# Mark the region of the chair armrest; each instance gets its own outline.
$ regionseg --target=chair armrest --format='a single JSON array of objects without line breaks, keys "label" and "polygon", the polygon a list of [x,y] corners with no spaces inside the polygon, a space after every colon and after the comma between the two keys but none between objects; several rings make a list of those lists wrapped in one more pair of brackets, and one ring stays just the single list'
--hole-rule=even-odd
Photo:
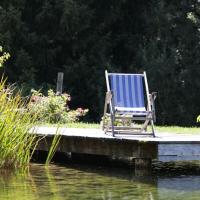
[{"label": "chair armrest", "polygon": [[152,109],[152,113],[153,121],[156,122],[155,108],[155,100],[157,96],[157,92],[152,92],[149,96],[150,100],[150,104]]},{"label": "chair armrest", "polygon": [[106,94],[106,103],[109,104],[112,98],[112,91],[107,91]]}]

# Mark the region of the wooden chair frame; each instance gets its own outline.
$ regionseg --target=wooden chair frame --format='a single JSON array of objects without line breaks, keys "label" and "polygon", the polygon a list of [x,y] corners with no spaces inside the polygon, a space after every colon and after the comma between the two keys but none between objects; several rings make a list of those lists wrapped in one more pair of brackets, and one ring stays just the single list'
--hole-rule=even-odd
[{"label": "wooden chair frame", "polygon": [[[135,116],[130,114],[132,113],[126,114],[117,114],[119,113],[115,110],[114,99],[115,98],[113,98],[115,94],[110,90],[109,77],[108,78],[109,74],[106,70],[105,75],[107,88],[106,97],[105,95],[104,113],[102,121],[102,128],[105,133],[111,131],[113,136],[115,136],[115,134],[128,134],[147,135],[151,135],[155,138],[155,132],[154,123],[156,120],[155,110],[155,106],[156,92],[151,93],[150,95],[148,85],[146,74],[146,72],[145,71],[142,75],[144,78],[144,82],[146,94],[146,98],[147,104],[146,108],[147,112],[146,116],[139,115]],[[122,120],[143,121],[145,122],[138,127],[134,126],[131,127],[129,126],[116,126],[115,123],[118,119]],[[147,132],[147,126],[151,124],[151,132]],[[107,120],[107,125],[106,123]]]}]

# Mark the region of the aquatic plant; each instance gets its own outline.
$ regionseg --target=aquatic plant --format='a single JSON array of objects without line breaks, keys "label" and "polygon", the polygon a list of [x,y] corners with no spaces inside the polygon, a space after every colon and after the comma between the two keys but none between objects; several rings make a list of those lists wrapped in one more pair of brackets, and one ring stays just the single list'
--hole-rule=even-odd
[{"label": "aquatic plant", "polygon": [[26,108],[26,102],[21,96],[19,91],[15,91],[15,88],[12,86],[6,86],[5,83],[6,81],[3,77],[0,82],[0,168],[18,168],[25,169],[30,161],[33,152],[37,143],[36,135],[29,133],[30,129],[34,124],[36,119],[36,115],[31,115]]},{"label": "aquatic plant", "polygon": [[[5,84],[6,80],[2,75],[0,82],[0,169],[4,168],[11,169],[11,168],[24,170],[28,165],[36,147],[40,139],[36,137],[36,134],[34,134],[34,126],[39,117],[40,112],[44,106],[38,105],[34,107],[32,101],[28,102],[24,100],[21,96],[21,92],[16,90],[16,88],[11,85],[9,86]],[[69,99],[69,96],[65,95],[57,98],[51,89],[49,92],[48,105],[54,109],[60,110]],[[46,159],[46,164],[48,165],[55,153],[58,144],[60,140],[61,136],[57,132],[53,139],[48,155]],[[2,45],[0,48],[0,67],[3,67],[3,64],[9,59],[10,55],[9,53],[3,51]],[[41,93],[34,91],[38,94],[35,97],[43,99]],[[82,110],[79,115],[83,115]],[[34,100],[34,96],[32,96],[32,100]],[[36,98],[35,101],[39,101]],[[45,104],[48,102],[44,102]],[[45,113],[45,111],[41,113]]]},{"label": "aquatic plant", "polygon": [[46,160],[45,165],[49,165],[52,159],[55,154],[59,143],[62,135],[60,135],[59,128],[58,126],[57,129],[56,133],[53,138],[48,154]]}]

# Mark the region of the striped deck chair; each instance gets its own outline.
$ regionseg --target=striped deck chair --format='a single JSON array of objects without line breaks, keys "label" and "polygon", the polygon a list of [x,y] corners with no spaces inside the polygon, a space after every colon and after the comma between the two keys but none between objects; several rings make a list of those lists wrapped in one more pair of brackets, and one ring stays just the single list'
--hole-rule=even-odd
[{"label": "striped deck chair", "polygon": [[[148,84],[146,75],[145,71],[143,74],[131,74],[113,73],[109,73],[105,71],[107,90],[105,101],[103,121],[102,127],[105,132],[112,131],[113,136],[118,133],[135,134],[149,134],[155,136],[154,124],[155,118],[155,110],[154,101],[156,97],[156,93],[149,94]],[[149,124],[151,127],[151,131],[147,132],[147,128]]]}]

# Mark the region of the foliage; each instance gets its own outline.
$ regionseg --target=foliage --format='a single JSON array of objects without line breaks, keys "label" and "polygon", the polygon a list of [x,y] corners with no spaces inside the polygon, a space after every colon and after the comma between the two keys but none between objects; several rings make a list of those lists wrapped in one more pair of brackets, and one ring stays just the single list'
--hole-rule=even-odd
[{"label": "foliage", "polygon": [[45,165],[49,165],[52,159],[55,154],[59,143],[62,136],[59,134],[59,128],[57,128],[56,134],[54,136],[49,150],[45,163]]},{"label": "foliage", "polygon": [[21,97],[20,92],[15,92],[15,96],[13,93],[14,89],[12,86],[5,86],[5,81],[3,78],[0,83],[0,142],[0,168],[14,168],[14,169],[18,168],[25,169],[28,165],[35,146],[37,141],[36,137],[32,134],[28,133],[28,132],[35,122],[36,117],[28,112],[25,108],[25,103]]},{"label": "foliage", "polygon": [[197,118],[197,122],[200,122],[200,114]]},{"label": "foliage", "polygon": [[2,55],[0,57],[0,67],[2,67],[5,61],[9,59],[10,55],[9,53],[5,52],[3,52],[3,49],[1,45],[0,47],[0,52]]},{"label": "foliage", "polygon": [[33,94],[31,98],[30,103],[28,108],[30,113],[34,115],[37,114],[37,120],[41,122],[58,123],[65,123],[74,122],[78,121],[80,117],[85,116],[89,109],[85,109],[79,108],[75,110],[70,110],[68,106],[68,102],[69,102],[71,98],[69,94],[56,95],[52,89],[48,90],[48,96],[45,96],[41,93],[35,90],[32,90]]},{"label": "foliage", "polygon": [[54,136],[49,150],[46,160],[45,165],[49,165],[52,159],[55,154],[59,143],[61,138],[61,135],[59,133],[59,128],[57,128],[56,134]]},{"label": "foliage", "polygon": [[72,107],[83,105],[90,109],[90,120],[99,120],[102,115],[105,92],[105,86],[104,69],[115,72],[138,72],[146,70],[151,91],[158,91],[158,96],[156,104],[157,120],[159,124],[195,125],[195,118],[200,112],[199,102],[200,98],[199,92],[200,88],[199,76],[200,54],[200,2],[196,0],[189,1],[145,0],[138,1],[128,0],[103,0],[99,1],[93,0],[50,0],[42,1],[34,0],[30,1],[24,0],[1,0],[0,5],[0,40],[5,49],[13,55],[9,62],[4,63],[10,67],[4,68],[10,82],[17,82],[22,85],[26,84],[28,88],[39,88],[43,85],[55,85],[56,72],[63,71],[65,75],[64,87],[73,97]]},{"label": "foliage", "polygon": [[[135,122],[132,121],[131,118],[129,119],[124,119],[123,117],[123,119],[117,118],[119,116],[117,114],[116,116],[117,119],[115,119],[114,124],[114,126],[119,126],[117,127],[124,126],[122,127],[127,126],[131,127],[129,126],[134,126],[136,125]],[[103,122],[105,127],[110,126],[111,126],[111,121],[110,116],[104,116],[106,117],[102,117],[102,119],[100,123],[102,127],[103,126]],[[132,116],[128,116],[130,117]]]}]

